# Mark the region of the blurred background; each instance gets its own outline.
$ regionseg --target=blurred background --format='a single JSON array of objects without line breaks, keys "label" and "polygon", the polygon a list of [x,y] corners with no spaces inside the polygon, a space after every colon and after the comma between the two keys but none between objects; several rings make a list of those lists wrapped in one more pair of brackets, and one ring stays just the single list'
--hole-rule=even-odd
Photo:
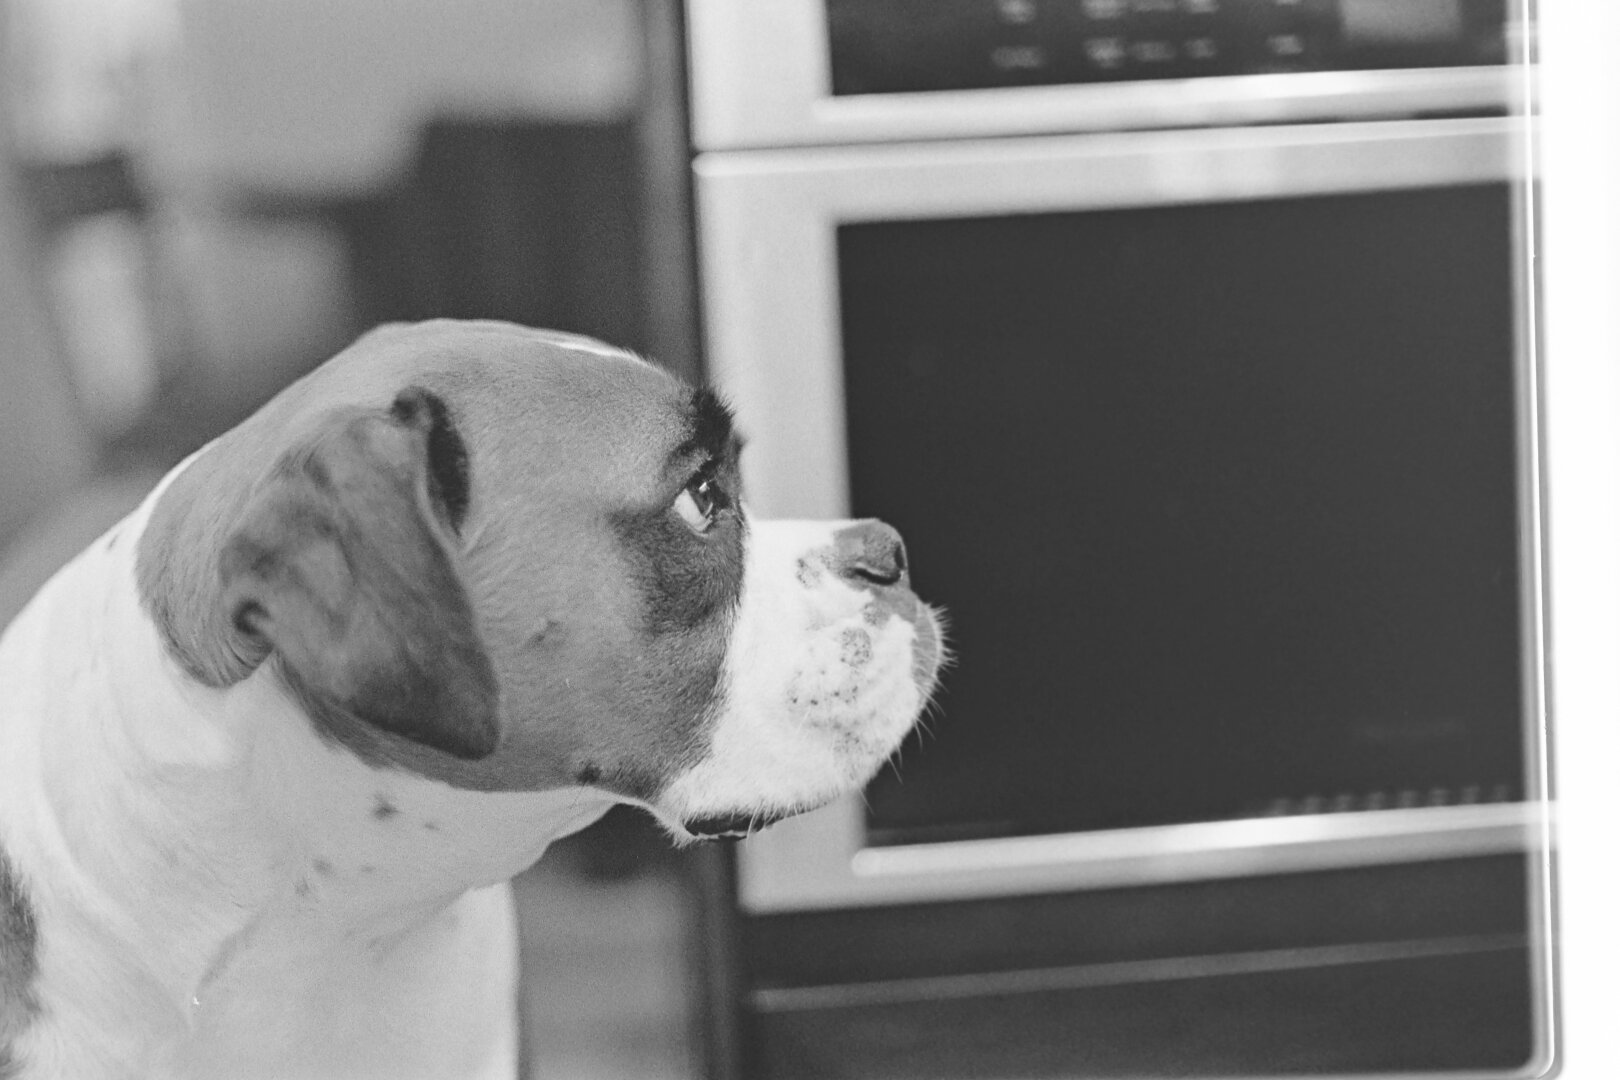
[{"label": "blurred background", "polygon": [[128,510],[166,468],[379,321],[488,316],[594,335],[721,386],[742,412],[751,498],[764,516],[882,515],[907,533],[919,592],[950,610],[957,653],[933,723],[864,794],[729,849],[675,852],[639,813],[614,812],[520,878],[527,1074],[566,1078],[979,1077],[1537,1072],[1550,1046],[1548,889],[1527,268],[1528,5],[1494,0],[698,0],[0,0],[0,621],[62,562]]}]

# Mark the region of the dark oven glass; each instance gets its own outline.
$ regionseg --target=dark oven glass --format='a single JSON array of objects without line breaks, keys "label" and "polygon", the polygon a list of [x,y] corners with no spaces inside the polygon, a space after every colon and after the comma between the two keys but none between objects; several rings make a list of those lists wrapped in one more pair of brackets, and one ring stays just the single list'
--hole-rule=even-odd
[{"label": "dark oven glass", "polygon": [[991,218],[846,224],[837,232],[853,512],[884,516],[907,535],[918,592],[948,609],[958,661],[947,673],[933,718],[868,792],[871,841],[880,844],[1209,821],[1262,815],[1520,799],[1524,769],[1511,191],[1503,185]]}]

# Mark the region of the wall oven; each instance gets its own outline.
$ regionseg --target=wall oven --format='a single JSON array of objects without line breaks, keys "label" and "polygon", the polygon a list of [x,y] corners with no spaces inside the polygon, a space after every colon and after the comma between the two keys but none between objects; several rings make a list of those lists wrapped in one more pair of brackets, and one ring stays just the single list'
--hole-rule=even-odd
[{"label": "wall oven", "polygon": [[[1313,881],[1379,907],[1378,878],[1444,923],[1441,898],[1478,870],[1510,914],[1466,940],[1412,930],[1394,936],[1429,948],[1513,952],[1515,1043],[1482,1065],[1518,1072],[1549,1052],[1546,839],[1535,403],[1526,235],[1529,167],[1524,19],[1499,0],[691,0],[688,9],[695,189],[707,372],[736,405],[749,439],[743,473],[754,512],[764,517],[883,516],[907,535],[919,594],[949,609],[957,658],[927,725],[861,796],[777,826],[741,847],[735,866],[736,903],[757,941],[832,917],[852,928],[1014,898],[1026,906],[1068,897],[1189,897],[1217,882],[1278,897]],[[758,962],[746,1005],[770,1024],[841,1000],[826,985],[880,998],[916,972],[772,973]],[[964,962],[979,982],[1046,964]],[[1370,947],[1388,935],[1370,926],[1334,945]],[[1322,944],[1309,935],[1275,944],[1285,952]]]}]

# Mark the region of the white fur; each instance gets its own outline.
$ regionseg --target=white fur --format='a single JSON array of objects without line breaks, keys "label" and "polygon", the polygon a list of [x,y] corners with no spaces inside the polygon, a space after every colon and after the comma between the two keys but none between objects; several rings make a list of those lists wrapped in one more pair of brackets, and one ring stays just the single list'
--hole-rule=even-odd
[{"label": "white fur", "polygon": [[[14,1047],[24,1078],[509,1077],[516,1070],[516,938],[507,879],[536,860],[551,840],[581,828],[611,805],[605,795],[580,789],[534,793],[473,793],[401,772],[376,769],[321,740],[265,669],[227,691],[202,688],[177,671],[140,606],[134,579],[134,544],[157,493],[130,518],[59,573],[0,639],[0,685],[8,689],[0,724],[0,836],[37,915],[39,973],[32,990],[44,1007]],[[396,812],[377,817],[378,795]]]},{"label": "white fur", "polygon": [[920,626],[883,608],[871,590],[853,585],[833,569],[835,534],[852,522],[769,521],[752,523],[739,610],[722,677],[724,691],[708,757],[672,783],[654,810],[677,821],[719,813],[756,812],[765,820],[823,804],[864,783],[897,748],[923,707],[939,648],[939,633],[931,614],[920,608]]}]

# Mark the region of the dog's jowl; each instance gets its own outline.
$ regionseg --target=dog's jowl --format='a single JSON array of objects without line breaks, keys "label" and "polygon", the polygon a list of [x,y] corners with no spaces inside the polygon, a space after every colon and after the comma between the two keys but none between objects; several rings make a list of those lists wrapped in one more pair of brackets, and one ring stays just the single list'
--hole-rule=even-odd
[{"label": "dog's jowl", "polygon": [[176,468],[129,518],[58,573],[0,638],[0,1072],[12,1077],[512,1077],[516,1068],[516,937],[507,879],[619,801],[645,807],[679,841],[741,834],[833,799],[866,782],[910,730],[932,690],[942,648],[936,615],[912,594],[901,537],[881,522],[770,522],[751,519],[739,481],[739,440],[725,403],[632,356],[591,340],[493,323],[435,323],[375,330]]}]

